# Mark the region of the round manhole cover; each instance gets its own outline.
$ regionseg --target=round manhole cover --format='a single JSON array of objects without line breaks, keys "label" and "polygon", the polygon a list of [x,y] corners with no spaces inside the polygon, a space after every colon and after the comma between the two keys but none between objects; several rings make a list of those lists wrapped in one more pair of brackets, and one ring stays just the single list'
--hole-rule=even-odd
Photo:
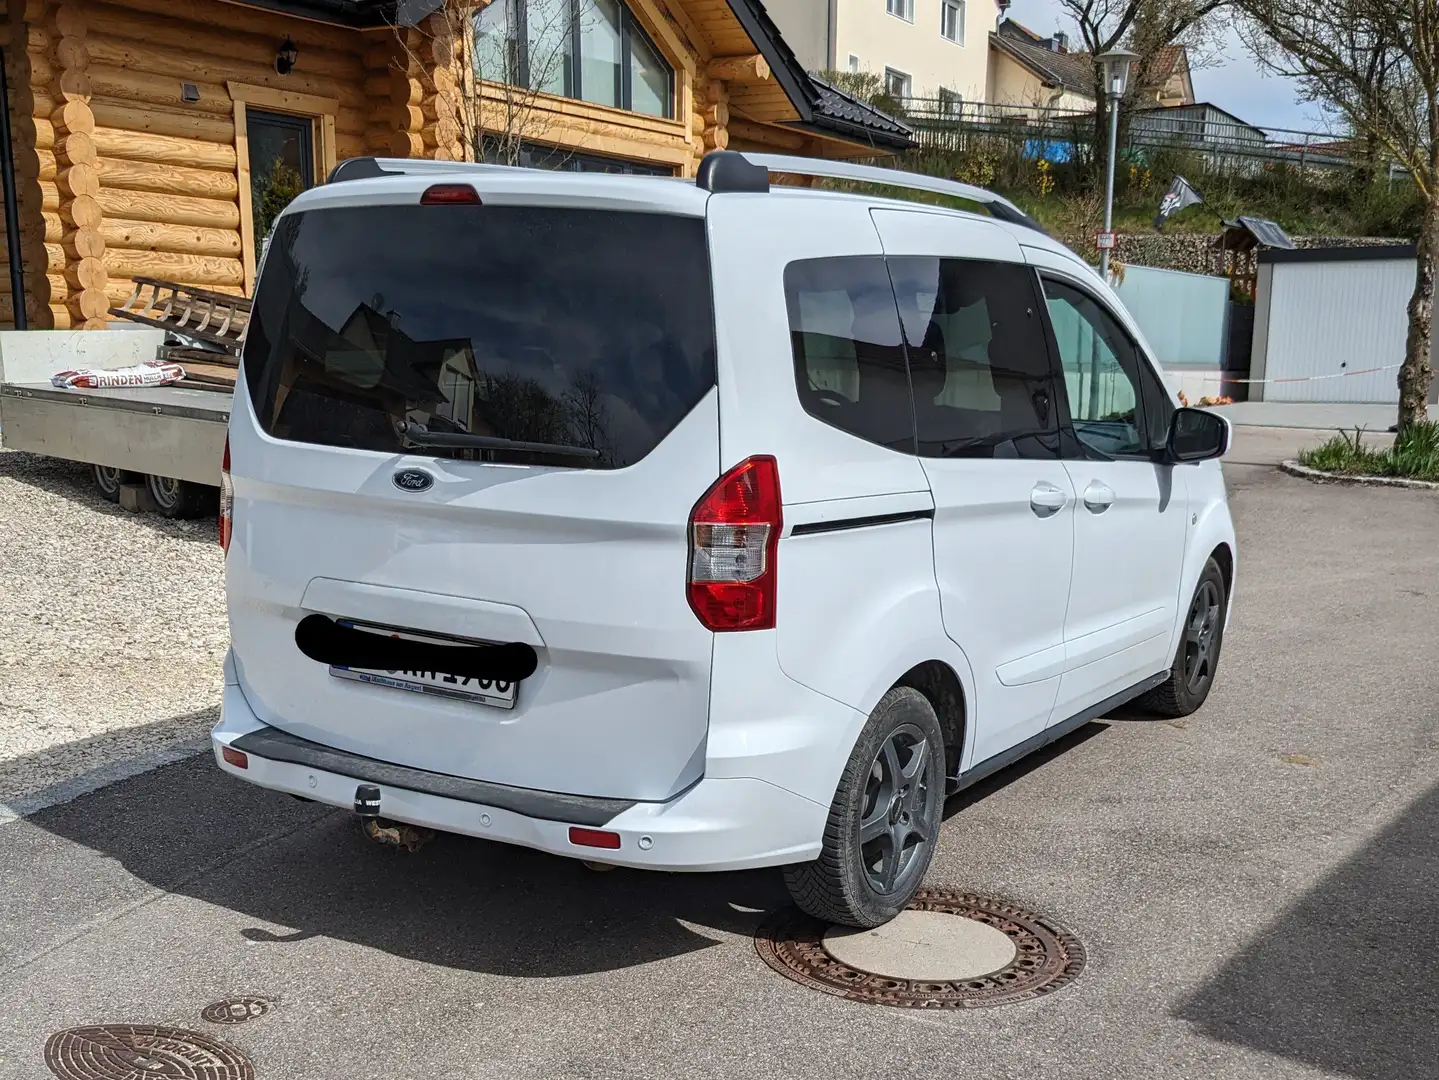
[{"label": "round manhole cover", "polygon": [[922,888],[907,911],[885,926],[869,931],[833,927],[791,908],[769,916],[756,933],[756,950],[770,967],[803,985],[855,1001],[915,1008],[969,1008],[1036,999],[1072,982],[1084,968],[1085,954],[1081,944],[1070,932],[1011,903],[955,890]]},{"label": "round manhole cover", "polygon": [[147,1077],[163,1077],[167,1080],[255,1080],[251,1063],[239,1050],[203,1034],[182,1030],[139,1025],[105,1025],[68,1029],[54,1034],[45,1042],[45,1063],[59,1080],[142,1080]]},{"label": "round manhole cover", "polygon": [[236,1024],[259,1018],[267,1014],[272,1008],[272,1001],[268,998],[253,996],[241,996],[224,999],[206,1006],[201,1012],[201,1018],[208,1022],[218,1024]]}]

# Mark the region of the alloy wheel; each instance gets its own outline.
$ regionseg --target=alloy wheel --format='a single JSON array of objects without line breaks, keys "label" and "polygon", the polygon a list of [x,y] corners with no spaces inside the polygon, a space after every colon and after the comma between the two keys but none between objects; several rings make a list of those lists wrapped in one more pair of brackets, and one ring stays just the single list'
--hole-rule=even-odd
[{"label": "alloy wheel", "polygon": [[1204,580],[1197,591],[1186,620],[1183,675],[1186,689],[1193,695],[1201,694],[1213,677],[1217,656],[1221,616],[1221,598],[1218,586],[1211,580]]},{"label": "alloy wheel", "polygon": [[900,894],[912,883],[908,880],[925,867],[924,848],[933,842],[933,804],[939,792],[928,782],[930,747],[920,727],[905,723],[889,734],[873,760],[866,788],[859,836],[862,862],[870,886],[880,895]]}]

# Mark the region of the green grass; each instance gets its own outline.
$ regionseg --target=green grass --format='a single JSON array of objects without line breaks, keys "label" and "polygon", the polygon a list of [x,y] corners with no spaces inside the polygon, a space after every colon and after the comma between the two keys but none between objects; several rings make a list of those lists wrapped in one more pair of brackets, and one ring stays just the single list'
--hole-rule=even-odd
[{"label": "green grass", "polygon": [[1424,421],[1412,425],[1397,437],[1392,447],[1380,450],[1363,444],[1363,429],[1356,429],[1352,435],[1342,432],[1321,445],[1301,451],[1298,459],[1301,465],[1321,471],[1345,475],[1397,477],[1439,482],[1439,422]]}]

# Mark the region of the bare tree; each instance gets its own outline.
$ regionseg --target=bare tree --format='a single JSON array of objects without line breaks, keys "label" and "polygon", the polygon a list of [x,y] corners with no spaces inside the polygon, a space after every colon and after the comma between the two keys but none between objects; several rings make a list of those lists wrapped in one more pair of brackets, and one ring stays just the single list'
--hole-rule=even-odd
[{"label": "bare tree", "polygon": [[1239,6],[1272,47],[1259,50],[1259,61],[1278,73],[1300,78],[1308,96],[1336,113],[1362,139],[1373,142],[1411,175],[1425,207],[1416,246],[1417,264],[1416,284],[1408,305],[1409,323],[1404,360],[1398,372],[1400,432],[1427,417],[1427,402],[1432,376],[1429,359],[1432,336],[1436,252],[1439,248],[1439,0],[1337,0],[1321,5],[1309,0],[1238,0]]},{"label": "bare tree", "polygon": [[[1130,75],[1125,101],[1130,106],[1152,90],[1157,61],[1164,47],[1180,44],[1200,49],[1208,40],[1217,14],[1232,4],[1233,0],[1059,0],[1060,7],[1073,21],[1085,48],[1091,57],[1125,46],[1140,55]],[[1094,137],[1095,161],[1101,160],[1108,140],[1109,102],[1101,65],[1093,64],[1092,89],[1096,103]]]}]

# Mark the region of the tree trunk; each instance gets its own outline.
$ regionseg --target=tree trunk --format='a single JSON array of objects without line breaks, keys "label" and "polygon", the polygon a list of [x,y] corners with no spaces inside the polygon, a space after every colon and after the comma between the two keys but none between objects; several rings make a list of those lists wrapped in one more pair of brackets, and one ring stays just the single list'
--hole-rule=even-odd
[{"label": "tree trunk", "polygon": [[1415,288],[1408,305],[1409,324],[1404,361],[1398,372],[1399,399],[1398,429],[1401,433],[1412,424],[1427,419],[1427,402],[1432,377],[1430,355],[1433,327],[1436,246],[1439,244],[1439,193],[1429,195],[1425,206],[1423,223],[1416,246],[1417,271]]}]

